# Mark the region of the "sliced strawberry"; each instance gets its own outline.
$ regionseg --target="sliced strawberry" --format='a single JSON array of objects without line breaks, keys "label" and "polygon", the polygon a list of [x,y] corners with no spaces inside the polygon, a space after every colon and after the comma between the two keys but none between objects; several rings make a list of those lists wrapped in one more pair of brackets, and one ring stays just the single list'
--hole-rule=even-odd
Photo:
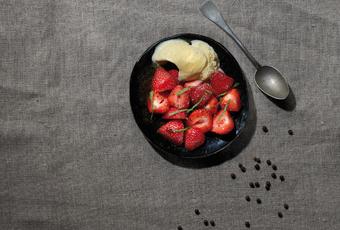
[{"label": "sliced strawberry", "polygon": [[173,76],[177,81],[179,75],[179,71],[175,69],[170,70],[168,71],[172,77]]},{"label": "sliced strawberry", "polygon": [[151,91],[149,95],[149,97],[147,101],[147,106],[150,113],[160,113],[158,114],[166,113],[169,109],[169,105],[167,97],[165,96],[161,93]]},{"label": "sliced strawberry", "polygon": [[183,143],[184,135],[184,126],[182,122],[182,121],[177,120],[173,120],[168,122],[159,128],[157,132],[163,136],[163,137],[176,145],[180,145]]},{"label": "sliced strawberry", "polygon": [[217,112],[218,108],[218,99],[217,101],[216,97],[212,96],[214,97],[211,97],[211,98],[205,106],[204,109],[205,109],[211,113],[211,115],[213,115]]},{"label": "sliced strawberry", "polygon": [[195,87],[201,84],[203,81],[199,80],[195,80],[195,81],[186,82],[184,85],[185,88],[190,88]]},{"label": "sliced strawberry", "polygon": [[183,86],[179,85],[177,85],[171,92],[168,98],[170,105],[179,109],[181,109],[188,108],[190,105],[190,99],[189,92],[188,88],[183,88]]},{"label": "sliced strawberry", "polygon": [[213,126],[211,131],[215,133],[223,135],[228,133],[232,131],[234,128],[234,122],[229,112],[225,110],[220,110],[214,117],[213,122]]},{"label": "sliced strawberry", "polygon": [[234,79],[219,71],[217,71],[213,73],[210,80],[210,84],[211,84],[214,94],[217,95],[221,94],[231,89],[234,83]]},{"label": "sliced strawberry", "polygon": [[203,133],[209,132],[211,130],[213,121],[212,119],[212,115],[207,110],[203,109],[198,109],[191,113],[187,121],[187,124],[188,126],[198,128]]},{"label": "sliced strawberry", "polygon": [[236,112],[240,111],[241,107],[241,100],[239,91],[237,89],[233,88],[224,96],[223,97],[220,102],[222,109],[227,103],[228,105],[227,110],[229,111]]},{"label": "sliced strawberry", "polygon": [[178,82],[171,74],[161,67],[158,67],[155,71],[152,81],[152,89],[156,92],[162,92],[173,89],[177,84]]},{"label": "sliced strawberry", "polygon": [[200,129],[196,128],[189,128],[185,133],[184,141],[185,145],[185,148],[190,151],[194,150],[195,149],[204,144],[205,140],[205,136],[204,133],[201,132]]},{"label": "sliced strawberry", "polygon": [[212,87],[207,83],[203,83],[195,87],[190,90],[190,94],[191,102],[194,104],[199,103],[198,106],[198,108],[202,108],[203,106],[207,104],[212,95]]},{"label": "sliced strawberry", "polygon": [[168,119],[166,120],[173,119],[186,119],[186,114],[185,112],[178,109],[174,107],[172,107],[161,117],[164,119]]}]

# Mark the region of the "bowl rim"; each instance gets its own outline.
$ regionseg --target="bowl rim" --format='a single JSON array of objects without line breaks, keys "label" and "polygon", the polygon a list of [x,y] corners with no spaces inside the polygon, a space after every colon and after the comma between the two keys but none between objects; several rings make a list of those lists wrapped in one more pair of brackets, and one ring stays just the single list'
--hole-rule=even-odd
[{"label": "bowl rim", "polygon": [[236,58],[230,53],[228,49],[219,42],[211,38],[204,35],[192,33],[178,33],[180,34],[175,34],[165,37],[164,37],[153,43],[143,52],[135,63],[130,75],[129,84],[129,100],[130,108],[134,118],[135,122],[142,133],[144,137],[154,149],[163,153],[170,154],[177,157],[184,159],[202,159],[210,157],[219,153],[229,147],[244,132],[248,125],[249,113],[246,117],[244,126],[240,130],[227,144],[220,148],[211,152],[202,155],[194,156],[186,156],[175,154],[171,152],[165,150],[156,144],[145,135],[141,126],[137,121],[136,116],[132,107],[131,101],[132,97],[131,91],[132,83],[132,77],[136,69],[137,64],[141,61],[145,54],[149,52],[159,44],[162,42],[172,39],[177,39],[181,37],[185,37],[190,36],[199,38],[200,37],[215,43],[225,52],[232,57],[235,61],[240,70],[240,73],[245,82],[245,91],[248,97],[247,102],[248,113],[250,112],[249,107],[249,93],[250,88],[248,80],[245,76],[244,72]]}]

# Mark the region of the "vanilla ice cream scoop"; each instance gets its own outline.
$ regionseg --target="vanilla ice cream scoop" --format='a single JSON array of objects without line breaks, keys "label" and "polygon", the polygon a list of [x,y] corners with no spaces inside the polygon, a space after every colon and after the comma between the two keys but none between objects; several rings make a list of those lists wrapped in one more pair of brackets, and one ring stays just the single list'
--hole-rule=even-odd
[{"label": "vanilla ice cream scoop", "polygon": [[216,71],[219,67],[219,63],[217,55],[211,46],[204,42],[199,40],[194,40],[191,45],[187,42],[181,39],[173,39],[161,43],[157,46],[152,57],[152,61],[161,64],[166,61],[170,62],[176,65],[179,70],[179,80],[189,81],[198,79],[202,80],[206,80],[210,76],[212,72]]}]

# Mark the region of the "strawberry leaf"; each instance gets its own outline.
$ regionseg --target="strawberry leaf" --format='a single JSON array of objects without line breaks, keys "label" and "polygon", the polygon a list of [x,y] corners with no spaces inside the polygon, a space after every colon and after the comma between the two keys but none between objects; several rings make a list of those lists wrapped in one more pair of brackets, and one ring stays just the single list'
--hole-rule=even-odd
[{"label": "strawberry leaf", "polygon": [[187,87],[185,88],[184,88],[176,93],[177,96],[179,96],[189,90],[191,90],[189,89],[193,87]]}]

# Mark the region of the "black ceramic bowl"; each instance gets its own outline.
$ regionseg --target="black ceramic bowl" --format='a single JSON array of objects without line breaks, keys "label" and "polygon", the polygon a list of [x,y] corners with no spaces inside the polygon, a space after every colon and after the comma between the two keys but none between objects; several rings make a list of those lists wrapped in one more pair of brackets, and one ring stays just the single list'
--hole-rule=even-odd
[{"label": "black ceramic bowl", "polygon": [[[163,155],[174,155],[181,158],[204,158],[218,153],[227,149],[230,144],[237,139],[246,125],[249,111],[248,92],[248,85],[239,64],[226,48],[219,43],[212,39],[201,35],[193,34],[180,34],[162,39],[149,47],[143,54],[139,60],[135,65],[132,72],[130,80],[130,102],[133,114],[136,122],[145,137],[155,150]],[[190,42],[192,40],[201,40],[207,42],[215,51],[218,55],[220,62],[220,68],[228,75],[233,77],[239,84],[238,88],[241,94],[242,108],[240,112],[236,113],[232,113],[235,123],[235,129],[227,135],[216,135],[212,133],[206,134],[206,143],[193,151],[188,151],[182,146],[177,146],[166,140],[162,136],[157,133],[157,129],[166,122],[160,116],[154,115],[152,120],[147,108],[146,104],[151,86],[151,81],[155,66],[151,59],[153,53],[156,46],[160,43],[167,40],[176,38],[183,39]]]}]

